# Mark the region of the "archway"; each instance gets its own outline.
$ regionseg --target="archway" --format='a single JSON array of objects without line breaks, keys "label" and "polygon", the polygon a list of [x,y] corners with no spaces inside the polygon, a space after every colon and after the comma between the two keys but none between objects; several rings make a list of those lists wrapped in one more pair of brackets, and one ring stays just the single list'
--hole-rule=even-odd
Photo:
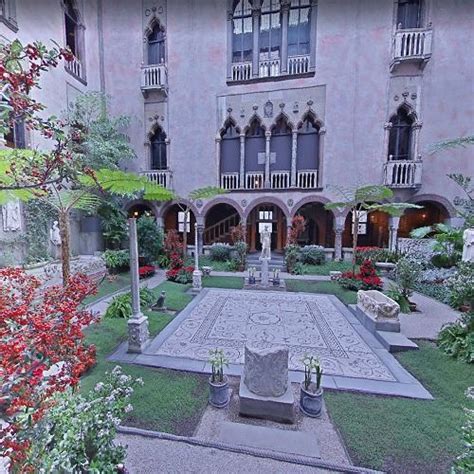
[{"label": "archway", "polygon": [[231,231],[232,227],[237,226],[241,221],[241,217],[237,209],[233,206],[227,203],[218,203],[209,208],[205,215],[205,225],[203,238],[204,240],[204,245],[210,245],[217,242],[226,243],[231,243]]},{"label": "archway", "polygon": [[421,201],[416,203],[424,208],[420,209],[407,209],[400,220],[398,236],[404,238],[410,236],[410,232],[414,229],[425,226],[431,226],[438,223],[442,223],[449,218],[449,213],[445,206],[435,201]]},{"label": "archway", "polygon": [[300,215],[304,217],[306,222],[305,230],[299,238],[298,240],[298,244],[303,245],[320,245],[326,247],[334,247],[334,223],[333,225],[334,218],[333,213],[325,209],[323,204],[320,202],[310,202],[303,205],[296,211],[295,215]]},{"label": "archway", "polygon": [[249,246],[249,252],[261,251],[260,232],[266,225],[271,232],[271,247],[273,251],[282,252],[285,246],[287,229],[286,216],[282,209],[277,204],[271,203],[259,203],[252,209],[248,215],[246,224],[247,226],[247,242]]},{"label": "archway", "polygon": [[172,230],[176,230],[181,238],[183,238],[185,228],[187,232],[187,245],[193,245],[195,237],[194,234],[195,221],[195,216],[192,210],[189,211],[187,224],[184,220],[184,213],[183,208],[185,207],[177,204],[173,204],[166,209],[163,215],[163,224],[165,231]]},{"label": "archway", "polygon": [[129,218],[133,218],[133,217],[138,219],[144,215],[154,217],[154,213],[152,209],[148,204],[142,203],[136,203],[127,208],[127,214]]},{"label": "archway", "polygon": [[[367,215],[363,214],[361,216],[359,225],[358,246],[366,246],[387,247],[389,240],[389,229],[388,222],[389,218],[388,214],[380,211],[374,211]],[[342,238],[343,246],[346,247],[352,247],[353,238],[352,229],[352,211],[347,216],[345,222],[345,226]]]}]

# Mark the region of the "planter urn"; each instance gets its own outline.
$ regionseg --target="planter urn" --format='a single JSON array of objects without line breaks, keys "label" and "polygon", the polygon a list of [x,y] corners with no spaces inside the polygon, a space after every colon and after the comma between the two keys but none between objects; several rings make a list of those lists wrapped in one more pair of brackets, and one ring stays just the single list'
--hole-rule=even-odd
[{"label": "planter urn", "polygon": [[212,382],[212,377],[210,377],[208,382],[209,384],[209,402],[213,407],[220,408],[224,408],[229,404],[230,400],[230,390],[229,390],[227,377],[224,377],[224,382]]},{"label": "planter urn", "polygon": [[254,285],[256,282],[255,276],[250,276],[248,282],[249,280],[249,284]]},{"label": "planter urn", "polygon": [[322,407],[323,399],[323,389],[321,388],[315,391],[313,389],[315,384],[311,384],[308,390],[305,389],[304,383],[302,381],[300,391],[300,408],[303,413],[307,416],[316,418],[321,416]]}]

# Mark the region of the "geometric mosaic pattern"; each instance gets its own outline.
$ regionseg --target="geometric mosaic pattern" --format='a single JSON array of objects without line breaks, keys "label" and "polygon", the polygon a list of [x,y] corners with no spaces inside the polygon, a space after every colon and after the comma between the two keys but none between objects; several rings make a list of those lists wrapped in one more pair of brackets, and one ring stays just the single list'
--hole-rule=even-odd
[{"label": "geometric mosaic pattern", "polygon": [[156,355],[163,355],[207,361],[209,354],[209,349],[222,348],[231,363],[243,363],[244,347],[246,343],[257,348],[267,348],[277,345],[285,345],[289,347],[289,370],[304,370],[301,361],[305,354],[318,356],[326,374],[385,381],[396,381],[396,379],[377,355],[365,342],[342,313],[327,296],[307,294],[210,289],[177,328],[156,351]]}]

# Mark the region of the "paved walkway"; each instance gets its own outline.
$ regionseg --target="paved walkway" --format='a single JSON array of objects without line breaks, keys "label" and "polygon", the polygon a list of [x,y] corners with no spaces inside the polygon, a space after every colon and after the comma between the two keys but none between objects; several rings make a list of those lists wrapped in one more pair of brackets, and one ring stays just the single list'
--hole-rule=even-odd
[{"label": "paved walkway", "polygon": [[[280,272],[280,278],[284,279],[297,280],[302,280],[327,281],[331,280],[329,275],[296,275],[285,272]],[[248,271],[240,272],[217,271],[211,271],[211,276],[236,277],[248,277]]]}]

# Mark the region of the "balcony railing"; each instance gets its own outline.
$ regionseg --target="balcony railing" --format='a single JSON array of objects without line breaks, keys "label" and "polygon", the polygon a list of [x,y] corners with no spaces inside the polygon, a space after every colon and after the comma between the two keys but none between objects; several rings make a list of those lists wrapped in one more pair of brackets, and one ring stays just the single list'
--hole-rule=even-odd
[{"label": "balcony railing", "polygon": [[290,187],[290,172],[288,171],[273,171],[275,172],[271,172],[271,188],[274,189],[285,189]]},{"label": "balcony railing", "polygon": [[262,172],[249,172],[245,174],[245,189],[260,189],[264,188],[264,173]]},{"label": "balcony railing", "polygon": [[[265,174],[262,172],[246,172],[244,178],[244,186],[240,187],[240,182],[239,173],[235,172],[229,173],[222,173],[220,179],[220,186],[224,189],[231,191],[240,189],[245,190],[265,189]],[[305,189],[314,189],[318,188],[318,170],[299,170],[296,175],[296,188]],[[269,189],[287,189],[291,188],[291,171],[272,171],[270,174],[270,184]]]},{"label": "balcony railing", "polygon": [[309,55],[302,55],[300,56],[288,57],[288,74],[293,75],[303,74],[309,72],[309,66],[310,64]]},{"label": "balcony railing", "polygon": [[232,81],[244,81],[252,79],[252,62],[242,62],[240,63],[232,63]]},{"label": "balcony railing", "polygon": [[83,81],[85,81],[85,73],[81,60],[76,57],[72,57],[74,58],[70,61],[66,61],[65,63],[65,67],[68,72],[75,76]]},{"label": "balcony railing", "polygon": [[388,161],[384,166],[384,185],[394,188],[414,188],[421,185],[422,169],[422,161],[394,160],[392,161]]},{"label": "balcony railing", "polygon": [[171,180],[172,175],[170,170],[150,170],[148,171],[144,171],[139,173],[147,177],[149,181],[155,184],[160,185],[165,188],[171,189],[172,185]]},{"label": "balcony railing", "polygon": [[394,36],[393,41],[393,56],[392,69],[402,62],[419,62],[423,65],[428,61],[431,56],[432,50],[432,28],[417,28],[415,29],[406,29],[397,31]]},{"label": "balcony railing", "polygon": [[158,65],[148,65],[142,66],[142,70],[141,87],[142,91],[158,90],[162,90],[166,92],[168,87],[168,75],[167,68],[165,64],[160,64]]},{"label": "balcony railing", "polygon": [[221,185],[220,183],[221,188],[228,190],[234,190],[239,189],[239,173],[224,173],[222,174],[221,175]]},{"label": "balcony railing", "polygon": [[301,170],[297,172],[297,187],[304,189],[312,189],[318,187],[318,170]]},{"label": "balcony railing", "polygon": [[274,77],[280,75],[280,59],[269,59],[267,60],[261,60],[259,64],[259,77]]}]

